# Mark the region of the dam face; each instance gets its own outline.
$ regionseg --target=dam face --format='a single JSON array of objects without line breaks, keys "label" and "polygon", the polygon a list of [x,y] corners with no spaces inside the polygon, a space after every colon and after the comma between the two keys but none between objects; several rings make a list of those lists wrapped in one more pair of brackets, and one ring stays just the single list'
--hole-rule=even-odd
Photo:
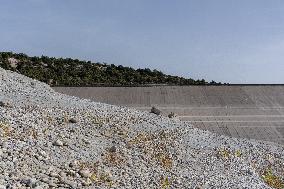
[{"label": "dam face", "polygon": [[54,87],[55,91],[66,94],[105,103],[125,106],[147,111],[150,111],[151,107],[155,106],[161,110],[165,116],[172,112],[176,113],[182,121],[189,121],[196,127],[204,130],[208,130],[216,133],[234,137],[264,140],[284,144],[284,85],[258,85],[254,86],[238,85],[230,86],[166,86],[144,87]]}]

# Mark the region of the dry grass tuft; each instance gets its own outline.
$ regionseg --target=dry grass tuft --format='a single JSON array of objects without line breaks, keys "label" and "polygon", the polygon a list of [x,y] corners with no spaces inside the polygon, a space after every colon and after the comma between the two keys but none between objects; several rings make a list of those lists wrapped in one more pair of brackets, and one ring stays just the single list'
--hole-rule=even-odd
[{"label": "dry grass tuft", "polygon": [[69,124],[69,119],[70,119],[69,115],[65,112],[64,111],[63,118],[63,123],[67,124],[68,122]]},{"label": "dry grass tuft", "polygon": [[241,157],[242,156],[242,152],[240,150],[236,150],[235,153],[236,158],[237,157]]},{"label": "dry grass tuft", "polygon": [[172,168],[174,163],[174,158],[173,160],[172,155],[169,149],[175,139],[175,135],[176,133],[172,131],[162,131],[158,133],[141,133],[131,139],[128,143],[131,146],[137,147],[137,148],[141,149],[146,156],[147,157],[156,161],[159,165],[165,169],[170,169]]},{"label": "dry grass tuft", "polygon": [[222,160],[227,160],[231,158],[240,158],[244,155],[243,154],[240,150],[232,150],[224,148],[219,149],[217,151],[217,155],[215,155],[219,158],[224,159]]},{"label": "dry grass tuft", "polygon": [[30,129],[30,134],[29,135],[33,137],[35,139],[39,138],[38,137],[38,132],[34,129]]},{"label": "dry grass tuft", "polygon": [[48,114],[46,118],[49,124],[53,124],[54,123],[54,119],[51,115],[50,117]]},{"label": "dry grass tuft", "polygon": [[274,174],[273,175],[273,171],[271,169],[267,169],[263,171],[262,176],[263,179],[267,184],[268,185],[273,188],[278,189],[283,189],[284,187],[284,183],[283,179],[282,179]]},{"label": "dry grass tuft", "polygon": [[167,176],[166,178],[162,178],[161,181],[161,185],[162,189],[167,189],[171,188],[171,183],[169,178]]},{"label": "dry grass tuft", "polygon": [[113,166],[119,166],[124,162],[124,158],[123,158],[124,156],[120,151],[116,150],[115,151],[110,148],[108,149],[107,149],[104,155],[103,161],[106,165]]},{"label": "dry grass tuft", "polygon": [[230,151],[226,149],[222,149],[218,151],[218,155],[223,158],[226,159],[228,159],[230,156]]},{"label": "dry grass tuft", "polygon": [[160,163],[163,167],[167,169],[171,169],[173,165],[173,159],[167,154],[159,154],[159,155],[158,159]]},{"label": "dry grass tuft", "polygon": [[153,140],[154,138],[154,136],[150,134],[142,133],[139,134],[135,137],[129,141],[129,144],[134,145],[144,144]]},{"label": "dry grass tuft", "polygon": [[9,124],[4,122],[0,122],[0,128],[2,131],[2,135],[3,137],[7,137],[11,136],[11,132],[12,130]]}]

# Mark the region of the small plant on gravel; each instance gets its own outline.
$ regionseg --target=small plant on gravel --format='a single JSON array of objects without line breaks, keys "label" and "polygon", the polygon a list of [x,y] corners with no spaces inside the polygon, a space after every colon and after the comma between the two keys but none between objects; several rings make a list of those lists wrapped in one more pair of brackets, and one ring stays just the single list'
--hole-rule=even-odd
[{"label": "small plant on gravel", "polygon": [[168,147],[170,146],[172,141],[175,137],[174,133],[167,131],[160,131],[162,132],[151,134],[153,133],[141,133],[129,141],[129,144],[138,147],[142,149],[145,155],[154,160],[162,167],[167,170],[172,168],[174,160],[171,156],[172,155],[169,151]]},{"label": "small plant on gravel", "polygon": [[263,171],[262,177],[265,182],[271,187],[277,189],[284,189],[284,183],[283,179],[282,179],[274,174],[272,170],[271,169],[267,169]]},{"label": "small plant on gravel", "polygon": [[65,112],[64,111],[63,117],[63,121],[66,125],[69,121],[69,117],[67,113]]},{"label": "small plant on gravel", "polygon": [[48,115],[46,117],[48,124],[53,124],[54,122],[54,118],[52,116]]},{"label": "small plant on gravel", "polygon": [[164,153],[160,153],[158,156],[158,158],[157,158],[162,166],[163,167],[166,169],[171,169],[173,164],[173,160],[172,159],[169,155]]},{"label": "small plant on gravel", "polygon": [[90,178],[92,182],[98,182],[98,178],[96,173],[92,173],[92,174]]},{"label": "small plant on gravel", "polygon": [[162,189],[169,189],[171,186],[170,180],[167,176],[166,178],[162,178],[161,181],[161,183]]},{"label": "small plant on gravel", "polygon": [[110,177],[109,174],[105,173],[102,173],[99,178],[101,180],[99,181],[105,184],[109,185],[110,188],[113,184],[113,182]]},{"label": "small plant on gravel", "polygon": [[123,155],[115,148],[117,147],[112,146],[111,148],[107,149],[105,154],[104,155],[104,163],[111,166],[118,166],[122,164],[123,160]]},{"label": "small plant on gravel", "polygon": [[106,118],[96,117],[91,117],[91,119],[92,123],[99,126],[99,127],[103,126],[103,123],[104,125],[107,121],[107,119]]},{"label": "small plant on gravel", "polygon": [[217,152],[217,157],[221,158],[225,160],[229,159],[230,158],[237,158],[235,157],[239,158],[243,155],[241,151],[240,150],[230,151],[231,150],[224,148],[220,148],[222,149],[218,149]]},{"label": "small plant on gravel", "polygon": [[106,185],[111,188],[112,187],[114,182],[113,181],[111,178],[108,173],[102,172],[100,173],[92,173],[91,177],[90,178],[91,181],[99,185],[105,184]]},{"label": "small plant on gravel", "polygon": [[219,157],[223,159],[228,159],[230,156],[230,151],[224,148],[223,149],[219,149],[217,152],[217,157]]},{"label": "small plant on gravel", "polygon": [[11,135],[11,128],[8,123],[2,122],[0,122],[0,129],[2,129],[2,133],[3,137],[7,137]]},{"label": "small plant on gravel", "polygon": [[30,136],[31,136],[35,139],[39,138],[38,137],[38,133],[35,129],[31,129],[30,132]]},{"label": "small plant on gravel", "polygon": [[240,150],[236,150],[235,153],[236,158],[237,157],[241,157],[242,155],[241,151]]},{"label": "small plant on gravel", "polygon": [[145,133],[141,133],[139,134],[131,140],[130,139],[129,144],[141,144],[146,143],[152,140],[153,140],[153,135]]},{"label": "small plant on gravel", "polygon": [[43,134],[47,134],[48,130],[48,128],[44,128],[43,130]]},{"label": "small plant on gravel", "polygon": [[116,132],[117,135],[121,138],[126,138],[127,137],[128,131],[124,128],[117,128],[115,132]]}]

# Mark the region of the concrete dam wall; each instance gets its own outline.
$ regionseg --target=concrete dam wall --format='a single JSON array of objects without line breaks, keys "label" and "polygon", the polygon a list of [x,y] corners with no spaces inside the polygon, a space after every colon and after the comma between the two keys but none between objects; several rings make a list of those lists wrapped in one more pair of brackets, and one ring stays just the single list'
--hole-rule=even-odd
[{"label": "concrete dam wall", "polygon": [[149,111],[152,106],[155,106],[162,110],[163,114],[167,115],[171,112],[178,114],[181,120],[190,122],[196,127],[213,132],[230,136],[270,141],[284,144],[284,85],[234,85],[230,86],[166,86],[144,87],[55,87],[54,89],[59,92],[78,97],[111,104],[132,107],[142,110]]}]

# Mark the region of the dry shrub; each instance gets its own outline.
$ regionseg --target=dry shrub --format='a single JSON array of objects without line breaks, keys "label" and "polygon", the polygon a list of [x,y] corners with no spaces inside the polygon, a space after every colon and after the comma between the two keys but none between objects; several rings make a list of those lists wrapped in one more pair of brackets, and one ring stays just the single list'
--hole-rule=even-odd
[{"label": "dry shrub", "polygon": [[169,178],[167,176],[166,178],[163,178],[161,179],[161,183],[162,189],[169,189],[171,187],[171,183]]},{"label": "dry shrub", "polygon": [[161,154],[158,160],[159,160],[160,164],[165,168],[167,169],[171,169],[173,165],[173,161],[171,157],[167,154]]},{"label": "dry shrub", "polygon": [[92,182],[94,182],[99,185],[104,185],[102,184],[106,185],[111,188],[112,187],[114,183],[109,174],[104,172],[100,172],[102,173],[93,173],[90,178]]},{"label": "dry shrub", "polygon": [[282,179],[274,174],[273,175],[273,171],[271,169],[267,169],[263,171],[262,176],[263,179],[267,184],[268,185],[273,188],[278,189],[283,189],[284,187],[284,183],[283,179]]},{"label": "dry shrub", "polygon": [[161,132],[153,134],[149,133],[141,133],[136,136],[128,142],[129,145],[133,145],[133,146],[141,148],[145,155],[153,159],[162,167],[166,169],[171,169],[174,161],[168,148],[174,139],[174,134],[169,132],[163,131],[161,131]]},{"label": "dry shrub", "polygon": [[225,149],[219,149],[217,152],[217,157],[224,159],[226,159],[230,158],[230,151],[224,148]]},{"label": "dry shrub", "polygon": [[7,137],[11,136],[11,132],[12,130],[8,123],[2,122],[0,122],[0,128],[1,128],[3,133],[3,137]]},{"label": "dry shrub", "polygon": [[109,149],[107,149],[105,154],[104,155],[104,163],[110,166],[120,166],[124,161],[123,154],[119,151],[115,150],[117,151],[112,151],[111,148]]}]

